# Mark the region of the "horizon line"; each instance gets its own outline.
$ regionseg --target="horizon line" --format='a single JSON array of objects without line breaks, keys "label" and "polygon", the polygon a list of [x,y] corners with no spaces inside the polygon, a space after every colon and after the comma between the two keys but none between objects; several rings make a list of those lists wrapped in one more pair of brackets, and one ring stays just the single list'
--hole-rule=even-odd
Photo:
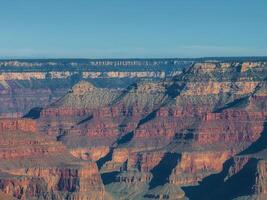
[{"label": "horizon line", "polygon": [[262,58],[267,59],[267,55],[265,56],[211,56],[191,57],[97,57],[93,58],[85,57],[16,57],[10,56],[12,57],[7,56],[6,58],[4,57],[0,57],[0,61],[7,60],[51,60],[154,60],[169,59],[167,60],[176,59],[186,60],[195,59],[215,59],[234,58],[243,58],[241,59],[248,58]]}]

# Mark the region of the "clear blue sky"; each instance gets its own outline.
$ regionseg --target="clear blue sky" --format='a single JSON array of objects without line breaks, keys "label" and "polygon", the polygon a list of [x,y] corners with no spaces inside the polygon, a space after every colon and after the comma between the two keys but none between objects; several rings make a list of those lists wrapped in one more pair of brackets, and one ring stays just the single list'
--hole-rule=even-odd
[{"label": "clear blue sky", "polygon": [[71,0],[0,0],[0,58],[13,57],[25,58],[72,57],[99,58],[114,57],[189,57],[212,56],[232,56],[267,55],[267,0]]}]

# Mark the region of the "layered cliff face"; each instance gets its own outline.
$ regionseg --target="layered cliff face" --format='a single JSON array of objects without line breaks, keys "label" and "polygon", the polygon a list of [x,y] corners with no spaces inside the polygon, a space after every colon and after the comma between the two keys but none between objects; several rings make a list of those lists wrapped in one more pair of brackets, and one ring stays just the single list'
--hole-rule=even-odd
[{"label": "layered cliff face", "polygon": [[2,194],[13,198],[22,199],[73,199],[77,200],[92,199],[104,199],[104,189],[96,163],[90,161],[84,162],[72,156],[65,147],[65,146],[37,132],[36,122],[28,119],[4,119],[0,121],[0,133],[1,137],[0,146],[0,189]]},{"label": "layered cliff face", "polygon": [[[221,195],[222,199],[255,198],[264,198],[266,191],[265,147],[267,105],[266,80],[267,66],[265,62],[199,62],[187,68],[177,76],[163,80],[144,80],[134,83],[123,89],[113,89],[101,88],[87,81],[80,81],[68,92],[49,106],[37,110],[36,129],[32,129],[27,125],[24,131],[39,132],[52,143],[60,144],[55,149],[49,148],[48,152],[65,152],[69,155],[65,157],[72,160],[79,169],[94,169],[91,176],[74,176],[71,168],[71,175],[67,174],[62,187],[57,189],[54,195],[58,198],[59,193],[67,198],[86,198],[90,191],[96,191],[98,197],[117,199],[202,199],[218,199]],[[17,127],[25,128],[24,123],[13,123],[4,126],[0,124],[0,128]],[[75,184],[77,179],[84,179],[84,190],[78,190]],[[25,156],[38,154],[39,150],[24,152]],[[28,170],[32,177],[36,177],[36,171]],[[28,118],[33,118],[33,113],[29,113]],[[42,191],[39,186],[34,186],[38,191]],[[14,152],[11,157],[20,155]],[[105,193],[101,181],[102,180],[105,186]],[[239,182],[243,182],[238,190]],[[70,163],[69,159],[63,163]],[[101,180],[98,174],[98,169],[101,176]]]},{"label": "layered cliff face", "polygon": [[[266,84],[264,74],[266,70],[264,63],[198,63],[173,79],[163,82],[142,82],[132,85],[124,90],[110,91],[99,89],[89,83],[83,82],[76,85],[71,92],[50,107],[43,110],[38,123],[44,133],[53,135],[68,146],[74,156],[85,160],[92,159],[96,161],[102,174],[102,178],[109,192],[117,197],[124,195],[124,198],[145,198],[154,199],[165,198],[173,199],[173,193],[181,194],[180,199],[186,198],[184,194],[179,187],[194,185],[206,177],[219,172],[223,169],[223,163],[239,152],[245,149],[260,137],[264,128],[263,124],[266,116]],[[157,177],[160,170],[167,171],[164,178]],[[164,162],[174,163],[169,167],[164,166]],[[47,125],[47,119],[51,120],[48,128],[42,125]],[[96,103],[89,103],[99,99]],[[142,184],[141,188],[136,185]]]},{"label": "layered cliff face", "polygon": [[76,59],[56,59],[51,60],[0,60],[0,103],[5,106],[0,107],[0,117],[19,117],[23,116],[35,107],[45,107],[56,101],[72,88],[73,85],[81,80],[89,80],[101,87],[106,88],[124,88],[135,81],[143,78],[156,79],[161,79],[174,76],[181,73],[183,69],[191,65],[193,60],[163,59],[108,59],[104,60]]},{"label": "layered cliff face", "polygon": [[[54,86],[50,86],[47,81],[40,81],[32,79],[26,80],[21,81],[17,80],[0,81],[0,101],[1,105],[0,112],[0,118],[8,118],[12,117],[14,118],[21,117],[30,111],[33,107],[40,107],[47,106],[65,94],[68,90],[69,84],[66,84],[67,81],[61,81],[60,86],[56,87]],[[50,81],[50,84],[58,84],[58,81]]]},{"label": "layered cliff face", "polygon": [[255,154],[245,154],[237,155],[232,158],[227,160],[223,165],[222,170],[218,173],[208,176],[201,181],[199,185],[195,186],[188,186],[183,188],[189,198],[193,200],[198,199],[201,195],[201,199],[217,199],[221,200],[230,199],[246,199],[250,200],[254,199],[261,200],[267,198],[266,185],[266,154],[261,151]]},{"label": "layered cliff face", "polygon": [[[166,100],[166,93],[164,84],[157,82],[143,82],[132,85],[123,91],[114,91],[101,89],[85,82],[79,82],[73,89],[71,93],[69,93],[57,102],[51,107],[42,110],[38,122],[40,130],[48,135],[52,135],[67,145],[75,155],[79,155],[85,158],[87,154],[94,160],[98,160],[108,154],[112,147],[124,142],[131,133],[140,123],[144,118],[160,106]],[[103,98],[97,103],[92,103],[99,98]],[[71,101],[73,106],[68,106]],[[85,105],[80,107],[80,102]]]}]

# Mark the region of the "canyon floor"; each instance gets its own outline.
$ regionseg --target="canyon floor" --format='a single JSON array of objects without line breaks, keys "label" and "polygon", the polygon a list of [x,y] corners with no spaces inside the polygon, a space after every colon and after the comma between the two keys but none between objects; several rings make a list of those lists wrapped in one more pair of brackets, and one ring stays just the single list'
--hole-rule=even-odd
[{"label": "canyon floor", "polygon": [[161,200],[267,200],[267,60],[262,58],[257,59],[235,58],[236,59],[168,60],[94,60],[87,66],[87,60],[49,61],[0,61],[0,191],[0,199],[47,200]]}]

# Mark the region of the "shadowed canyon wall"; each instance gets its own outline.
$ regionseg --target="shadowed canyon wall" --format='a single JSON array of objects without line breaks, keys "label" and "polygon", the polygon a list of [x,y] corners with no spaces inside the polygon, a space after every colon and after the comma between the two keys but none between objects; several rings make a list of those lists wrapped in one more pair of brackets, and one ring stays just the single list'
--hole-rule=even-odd
[{"label": "shadowed canyon wall", "polygon": [[[139,80],[129,76],[132,80],[123,83],[124,87],[119,87],[117,83],[110,87],[102,87],[96,81],[99,77],[89,79],[83,78],[72,79],[66,71],[64,75],[56,73],[49,77],[44,74],[44,79],[50,78],[49,84],[62,93],[47,100],[39,101],[40,108],[33,109],[27,115],[25,110],[24,118],[5,118],[0,120],[0,133],[4,139],[0,144],[0,188],[3,194],[20,199],[73,199],[77,200],[90,199],[204,199],[263,199],[266,195],[266,152],[267,82],[267,61],[246,61],[240,60],[202,61],[179,61],[179,66],[184,62],[184,68],[177,73],[172,73],[162,79],[155,74]],[[91,63],[89,67],[83,62],[84,67],[99,69],[102,65],[105,70],[109,67],[113,70],[118,66],[134,65],[133,70],[145,63],[120,61],[113,62],[103,61],[99,63]],[[166,62],[150,60],[145,66],[154,67],[154,71],[160,67],[176,66],[174,60]],[[8,63],[16,68],[25,66],[31,74],[29,63]],[[43,75],[39,76],[25,81],[39,83]],[[36,62],[30,66],[40,69],[44,65]],[[114,82],[122,78],[119,72],[115,72]],[[80,67],[72,63],[67,63],[67,67]],[[53,69],[59,64],[47,64]],[[36,107],[33,102],[28,110]],[[15,115],[4,112],[3,116]],[[110,76],[101,79],[107,82]],[[20,80],[16,78],[16,84],[21,84]],[[28,75],[24,74],[22,78],[26,79]],[[34,94],[38,90],[29,90]],[[56,80],[59,85],[54,86]]]}]

